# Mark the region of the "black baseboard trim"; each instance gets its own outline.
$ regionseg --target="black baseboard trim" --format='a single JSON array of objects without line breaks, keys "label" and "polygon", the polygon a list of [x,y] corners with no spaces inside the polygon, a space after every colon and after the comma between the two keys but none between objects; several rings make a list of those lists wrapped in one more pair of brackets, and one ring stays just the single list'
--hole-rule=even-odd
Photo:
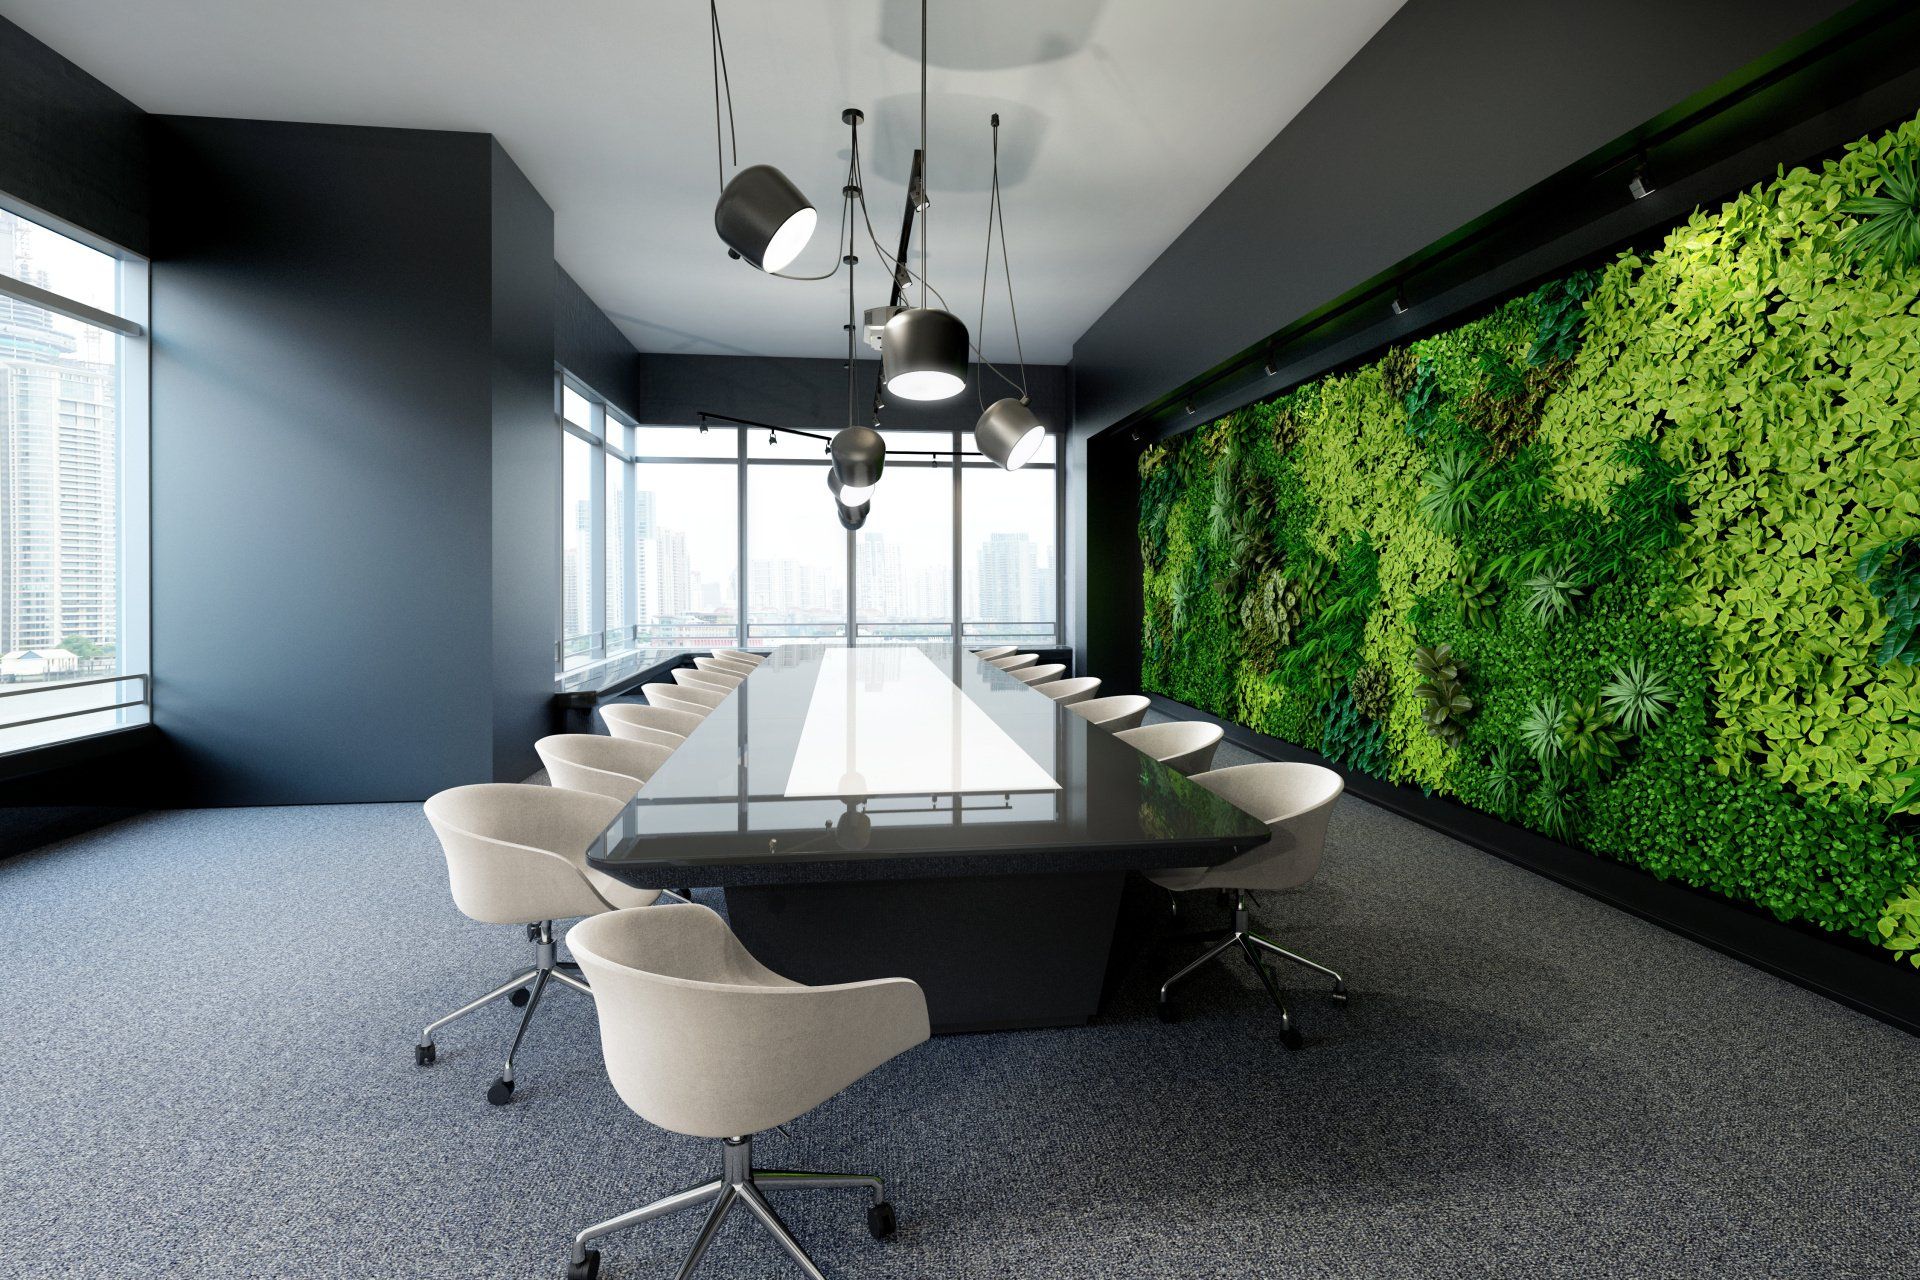
[{"label": "black baseboard trim", "polygon": [[1662,881],[1639,868],[1561,843],[1413,787],[1391,783],[1335,765],[1316,753],[1160,695],[1148,694],[1155,710],[1175,717],[1219,724],[1233,744],[1270,759],[1304,761],[1337,769],[1351,792],[1363,799],[1901,1029],[1920,1036],[1920,973],[1869,947],[1782,922],[1761,911],[1673,881]]}]

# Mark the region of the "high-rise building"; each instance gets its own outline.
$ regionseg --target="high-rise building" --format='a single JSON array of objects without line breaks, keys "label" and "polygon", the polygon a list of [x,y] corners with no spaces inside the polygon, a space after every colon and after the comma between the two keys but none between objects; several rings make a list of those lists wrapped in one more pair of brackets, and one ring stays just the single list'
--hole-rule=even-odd
[{"label": "high-rise building", "polygon": [[[115,340],[110,334],[61,320],[41,308],[0,296],[0,651],[55,647],[66,641],[109,651],[117,644],[118,584],[117,505],[118,441]],[[0,211],[0,270],[29,284],[49,283],[33,262],[34,227]]]},{"label": "high-rise building", "polygon": [[650,568],[652,557],[650,550],[655,533],[655,494],[650,490],[636,490],[634,497],[634,546],[636,606],[634,613],[635,620],[644,626],[660,615]]},{"label": "high-rise building", "polygon": [[685,533],[677,530],[660,529],[655,536],[656,560],[654,568],[659,600],[658,618],[673,619],[693,611],[694,606],[691,589],[691,574]]}]

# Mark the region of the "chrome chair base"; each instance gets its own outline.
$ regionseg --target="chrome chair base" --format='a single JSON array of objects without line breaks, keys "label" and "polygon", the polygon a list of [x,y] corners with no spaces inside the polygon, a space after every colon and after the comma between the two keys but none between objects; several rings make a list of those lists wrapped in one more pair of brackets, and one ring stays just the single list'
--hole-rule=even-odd
[{"label": "chrome chair base", "polygon": [[1230,928],[1201,935],[1209,939],[1219,939],[1218,943],[1176,972],[1161,985],[1158,998],[1158,1015],[1163,1022],[1175,1018],[1170,994],[1174,986],[1212,961],[1234,951],[1240,953],[1252,967],[1279,1012],[1283,1042],[1291,1049],[1299,1049],[1302,1038],[1263,958],[1266,953],[1316,971],[1334,979],[1330,998],[1344,1004],[1348,998],[1344,980],[1339,973],[1317,962],[1286,949],[1254,929],[1245,892],[1235,891],[1233,897],[1233,922]]},{"label": "chrome chair base", "polygon": [[489,1103],[501,1106],[511,1101],[515,1085],[513,1062],[550,980],[590,995],[588,984],[572,974],[579,966],[559,959],[550,921],[528,926],[528,934],[535,947],[535,965],[472,1002],[425,1027],[415,1047],[416,1065],[432,1065],[438,1056],[433,1034],[443,1027],[504,997],[525,1008],[508,1052],[502,1074],[489,1087],[487,1095]]},{"label": "chrome chair base", "polygon": [[865,1188],[873,1197],[868,1212],[869,1233],[877,1240],[893,1235],[897,1221],[881,1180],[876,1176],[755,1169],[752,1165],[752,1137],[727,1138],[723,1142],[722,1176],[581,1230],[575,1237],[564,1274],[566,1280],[597,1280],[601,1254],[588,1246],[608,1234],[685,1209],[706,1205],[708,1213],[691,1249],[676,1274],[682,1280],[692,1275],[725,1218],[737,1206],[744,1206],[765,1227],[811,1280],[826,1279],[765,1199],[763,1190]]}]

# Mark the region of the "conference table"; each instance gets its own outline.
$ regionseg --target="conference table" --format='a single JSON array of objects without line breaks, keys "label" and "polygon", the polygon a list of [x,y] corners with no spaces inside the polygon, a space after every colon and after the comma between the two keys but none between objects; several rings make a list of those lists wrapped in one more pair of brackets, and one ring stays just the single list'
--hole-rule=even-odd
[{"label": "conference table", "polygon": [[639,887],[720,887],[734,933],[762,963],[795,980],[814,985],[902,975],[921,983],[936,1032],[1084,1024],[1099,1007],[1128,871],[1218,865],[1268,839],[1266,825],[961,647],[933,644],[780,647],[713,710],[653,775],[589,857],[593,867]]}]

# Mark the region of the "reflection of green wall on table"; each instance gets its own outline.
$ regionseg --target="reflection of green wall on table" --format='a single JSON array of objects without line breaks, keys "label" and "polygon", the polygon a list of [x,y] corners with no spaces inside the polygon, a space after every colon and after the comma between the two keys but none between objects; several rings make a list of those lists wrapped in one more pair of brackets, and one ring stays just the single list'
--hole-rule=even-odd
[{"label": "reflection of green wall on table", "polygon": [[[1920,771],[1920,669],[1881,649],[1906,600],[1868,553],[1920,533],[1920,266],[1863,243],[1842,203],[1880,195],[1920,145],[1920,119],[1855,145],[1816,172],[1797,168],[1675,228],[1661,248],[1555,281],[1476,320],[1214,421],[1141,457],[1144,686],[1395,781],[1408,782],[1666,876],[1853,938],[1910,940]],[[1447,645],[1457,687],[1441,690],[1416,665],[1416,650]]]}]

